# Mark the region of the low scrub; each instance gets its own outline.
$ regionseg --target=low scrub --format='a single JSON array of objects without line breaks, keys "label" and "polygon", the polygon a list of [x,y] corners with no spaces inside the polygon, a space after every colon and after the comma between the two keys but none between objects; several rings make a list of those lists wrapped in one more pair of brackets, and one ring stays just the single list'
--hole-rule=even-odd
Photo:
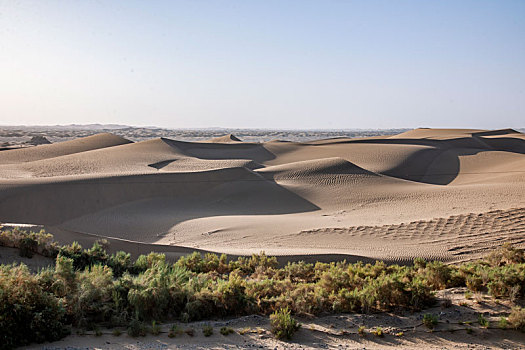
[{"label": "low scrub", "polygon": [[[525,275],[523,251],[506,245],[495,251],[487,259],[458,265],[449,265],[417,259],[412,266],[387,265],[381,261],[373,264],[339,262],[310,264],[302,262],[290,263],[279,269],[276,258],[262,254],[230,260],[224,255],[194,253],[173,263],[168,262],[163,254],[153,253],[142,255],[134,262],[126,252],[111,254],[106,252],[107,242],[99,241],[87,250],[77,243],[59,247],[46,232],[30,233],[16,230],[0,231],[0,245],[19,248],[23,255],[39,254],[55,258],[55,266],[33,273],[23,265],[0,266],[0,349],[8,349],[34,342],[52,341],[63,337],[71,326],[86,330],[117,326],[128,329],[129,335],[138,336],[148,333],[152,321],[177,321],[185,322],[220,317],[246,315],[255,313],[271,315],[276,336],[287,339],[297,330],[298,325],[292,315],[315,315],[323,313],[355,312],[362,313],[382,311],[417,310],[433,305],[435,291],[442,288],[467,287],[470,294],[488,293],[496,298],[519,299],[524,297]],[[515,309],[508,319],[508,328],[524,329],[524,309]],[[426,316],[425,323],[429,328],[435,325],[432,316]],[[155,322],[150,330],[156,333],[158,326]],[[171,336],[178,336],[179,330],[170,332]]]},{"label": "low scrub", "polygon": [[284,308],[274,312],[270,315],[271,329],[272,333],[276,336],[277,339],[291,339],[293,335],[300,327],[299,323],[293,318],[288,308]]}]

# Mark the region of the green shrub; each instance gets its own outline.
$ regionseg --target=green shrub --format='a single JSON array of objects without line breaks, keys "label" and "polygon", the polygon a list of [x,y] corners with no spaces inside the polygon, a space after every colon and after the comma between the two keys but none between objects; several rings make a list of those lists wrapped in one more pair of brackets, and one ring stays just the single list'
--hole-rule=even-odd
[{"label": "green shrub", "polygon": [[206,337],[213,335],[214,331],[212,326],[210,325],[204,325],[202,328],[203,335]]},{"label": "green shrub", "polygon": [[506,318],[502,316],[501,316],[499,321],[498,322],[498,328],[502,329],[506,329],[508,327],[508,323],[507,318]]},{"label": "green shrub", "polygon": [[514,308],[513,308],[507,319],[510,326],[514,329],[521,330],[519,331],[525,332],[525,308],[516,307]]},{"label": "green shrub", "polygon": [[489,321],[485,318],[483,314],[479,314],[478,317],[478,322],[480,326],[484,328],[488,328],[489,326]]},{"label": "green shrub", "polygon": [[30,273],[25,265],[0,265],[0,349],[8,349],[29,344],[33,342],[55,341],[67,335],[69,331],[65,324],[65,310],[61,301],[52,294],[43,290],[36,275]]},{"label": "green shrub", "polygon": [[220,328],[220,332],[222,335],[227,336],[234,333],[234,332],[233,328],[224,326]]},{"label": "green shrub", "polygon": [[366,328],[365,326],[359,326],[358,329],[358,334],[362,337],[364,337],[366,333],[365,334]]},{"label": "green shrub", "polygon": [[271,332],[275,335],[277,339],[291,339],[294,333],[300,328],[300,324],[292,317],[290,312],[288,308],[281,308],[281,309],[272,313],[270,317],[271,327]]},{"label": "green shrub", "polygon": [[384,335],[383,329],[380,327],[376,327],[376,328],[372,333],[377,336],[379,337],[383,337]]},{"label": "green shrub", "polygon": [[428,313],[423,315],[423,319],[422,320],[424,325],[429,329],[433,329],[438,323],[438,319],[436,315],[430,314],[429,315]]},{"label": "green shrub", "polygon": [[132,337],[145,336],[147,335],[148,330],[144,323],[135,318],[130,321],[127,331],[128,335]]}]

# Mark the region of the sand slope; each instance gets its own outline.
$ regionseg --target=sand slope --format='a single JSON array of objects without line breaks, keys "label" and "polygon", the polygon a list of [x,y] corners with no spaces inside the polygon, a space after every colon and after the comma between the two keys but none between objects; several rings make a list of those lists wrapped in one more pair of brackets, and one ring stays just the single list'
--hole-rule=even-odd
[{"label": "sand slope", "polygon": [[134,143],[110,134],[102,134],[61,143],[0,152],[0,221],[42,224],[66,237],[85,234],[111,237],[119,241],[131,241],[149,251],[151,243],[169,246],[175,251],[181,247],[198,248],[235,254],[246,254],[262,251],[283,256],[300,255],[307,257],[346,256],[352,259],[381,259],[404,262],[419,256],[447,261],[467,260],[482,255],[490,248],[507,241],[524,246],[525,170],[525,135],[513,130],[416,129],[398,135],[358,139],[338,138],[301,143],[289,142],[246,143],[231,135],[203,142],[185,142],[162,138]]}]

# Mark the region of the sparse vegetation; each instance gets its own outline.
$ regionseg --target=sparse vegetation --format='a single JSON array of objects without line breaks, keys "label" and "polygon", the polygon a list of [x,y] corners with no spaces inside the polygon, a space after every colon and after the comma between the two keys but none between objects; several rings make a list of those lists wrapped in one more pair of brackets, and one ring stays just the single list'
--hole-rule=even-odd
[{"label": "sparse vegetation", "polygon": [[380,327],[376,327],[376,329],[372,332],[375,336],[382,337],[384,336],[384,333],[382,328]]},{"label": "sparse vegetation", "polygon": [[423,320],[422,318],[423,323],[427,328],[432,330],[438,323],[438,319],[436,315],[430,314],[429,315],[428,313],[423,315]]},{"label": "sparse vegetation", "polygon": [[226,326],[222,327],[221,326],[220,332],[222,335],[227,336],[234,333],[234,332],[233,328],[229,327],[224,327]]},{"label": "sparse vegetation", "polygon": [[203,334],[205,337],[209,337],[209,336],[213,335],[214,331],[212,326],[210,325],[204,325],[202,329]]},{"label": "sparse vegetation", "polygon": [[276,337],[278,339],[291,339],[293,335],[300,327],[299,323],[292,317],[290,312],[287,307],[274,312],[270,317],[271,322],[272,332]]},{"label": "sparse vegetation", "polygon": [[489,326],[489,321],[485,318],[483,314],[479,314],[478,317],[478,322],[480,326],[484,328],[488,328]]},{"label": "sparse vegetation", "polygon": [[364,337],[365,336],[365,332],[366,328],[365,326],[359,326],[358,329],[358,334],[362,337]]},{"label": "sparse vegetation", "polygon": [[[24,265],[0,266],[0,327],[3,331],[0,340],[0,349],[8,349],[30,343],[57,340],[68,334],[71,326],[86,330],[94,330],[98,327],[126,327],[131,336],[145,335],[149,331],[146,325],[153,321],[177,320],[187,322],[214,317],[235,316],[255,313],[272,314],[272,322],[279,337],[290,337],[298,326],[292,315],[316,315],[322,313],[418,310],[430,306],[435,302],[434,291],[441,288],[467,287],[466,298],[472,297],[473,293],[487,293],[496,298],[517,299],[524,298],[525,264],[522,250],[507,246],[498,249],[485,260],[456,265],[449,265],[417,259],[413,266],[386,265],[383,261],[373,264],[337,262],[309,264],[297,261],[278,269],[276,258],[262,254],[230,260],[224,255],[194,253],[173,263],[167,262],[163,254],[152,253],[140,256],[135,262],[126,252],[107,254],[107,242],[97,242],[89,249],[84,249],[77,243],[59,247],[46,232],[30,233],[15,229],[8,231],[0,231],[0,245],[19,248],[25,256],[38,253],[55,259],[55,266],[32,274]],[[516,308],[508,319],[509,328],[523,329],[524,310]],[[423,321],[428,328],[435,326],[431,314]],[[152,323],[151,331],[156,332],[157,323]],[[17,312],[13,311],[12,305],[18,305]]]},{"label": "sparse vegetation", "polygon": [[514,329],[521,330],[519,331],[525,332],[525,308],[524,308],[517,307],[513,308],[508,318],[508,322],[510,326]]},{"label": "sparse vegetation", "polygon": [[499,321],[498,322],[498,327],[501,329],[507,329],[508,325],[508,323],[507,318],[506,318],[502,316],[501,316]]},{"label": "sparse vegetation", "polygon": [[147,328],[144,323],[140,321],[137,319],[132,319],[129,324],[127,331],[128,335],[132,337],[145,336],[147,335]]},{"label": "sparse vegetation", "polygon": [[168,337],[173,338],[178,337],[176,336],[180,335],[184,333],[184,331],[176,325],[172,325],[169,332],[168,333]]},{"label": "sparse vegetation", "polygon": [[152,320],[152,325],[150,330],[151,332],[151,334],[156,335],[160,334],[161,330],[161,328],[159,324],[157,324],[155,320],[153,322]]}]

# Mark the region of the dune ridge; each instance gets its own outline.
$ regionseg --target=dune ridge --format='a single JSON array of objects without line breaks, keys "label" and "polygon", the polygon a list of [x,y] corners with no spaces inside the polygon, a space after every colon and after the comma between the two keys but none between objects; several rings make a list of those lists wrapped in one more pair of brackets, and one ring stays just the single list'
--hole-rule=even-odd
[{"label": "dune ridge", "polygon": [[492,130],[462,129],[416,129],[396,135],[355,139],[341,138],[301,142],[282,142],[248,143],[230,135],[202,142],[192,142],[158,138],[135,143],[107,133],[64,142],[21,149],[0,151],[0,222],[43,224],[51,231],[77,233],[133,242],[147,250],[153,245],[167,247],[162,251],[192,248],[237,254],[251,254],[262,250],[283,256],[343,256],[392,261],[405,261],[418,256],[449,261],[467,260],[483,254],[495,245],[508,241],[523,246],[523,228],[525,201],[525,135],[512,129]]}]

